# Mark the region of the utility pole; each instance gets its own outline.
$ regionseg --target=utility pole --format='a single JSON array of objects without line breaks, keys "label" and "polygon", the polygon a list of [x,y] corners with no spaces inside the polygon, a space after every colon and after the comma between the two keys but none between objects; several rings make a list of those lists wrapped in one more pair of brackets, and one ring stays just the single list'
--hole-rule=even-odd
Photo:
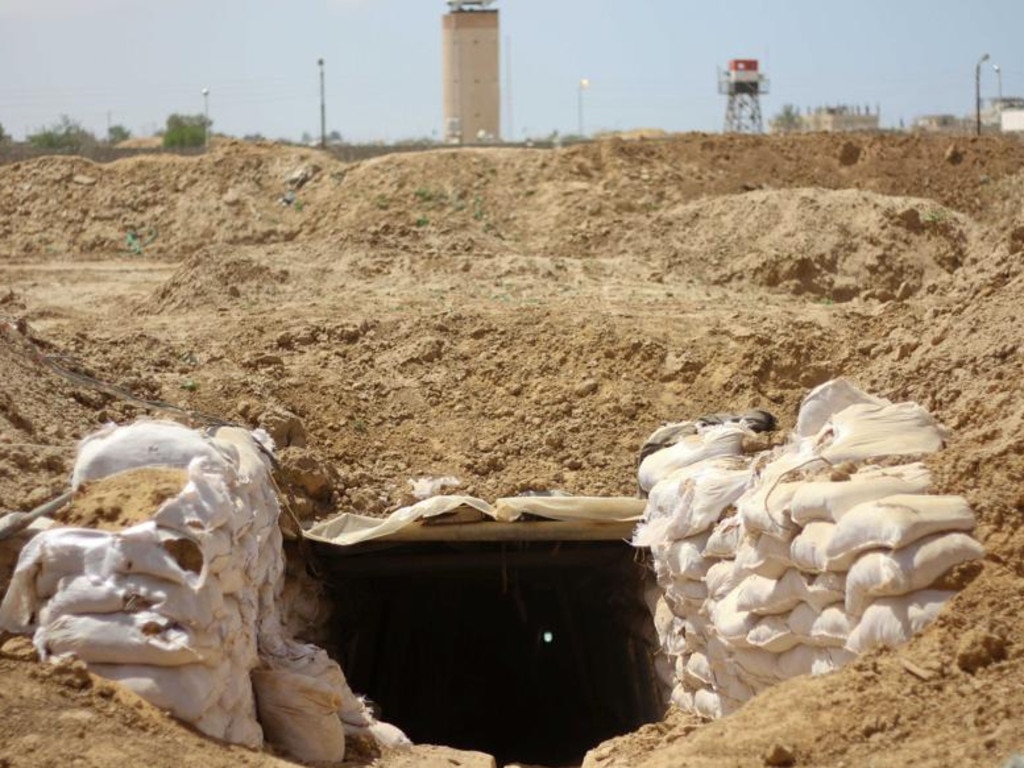
[{"label": "utility pole", "polygon": [[578,133],[581,140],[584,136],[584,110],[583,105],[584,91],[588,89],[590,85],[589,79],[585,78],[581,78],[579,82],[578,95]]},{"label": "utility pole", "polygon": [[325,76],[324,65],[325,63],[323,58],[319,58],[318,61],[320,80],[320,122],[321,126],[320,135],[320,144],[321,148],[326,148],[326,134],[325,89]]},{"label": "utility pole", "polygon": [[979,60],[976,65],[976,135],[980,136],[982,131],[981,120],[981,106],[980,81],[981,65],[985,62],[989,60],[990,56],[987,52]]},{"label": "utility pole", "polygon": [[204,99],[204,149],[209,149],[209,134],[210,130],[209,111],[209,88],[203,88],[201,92]]}]

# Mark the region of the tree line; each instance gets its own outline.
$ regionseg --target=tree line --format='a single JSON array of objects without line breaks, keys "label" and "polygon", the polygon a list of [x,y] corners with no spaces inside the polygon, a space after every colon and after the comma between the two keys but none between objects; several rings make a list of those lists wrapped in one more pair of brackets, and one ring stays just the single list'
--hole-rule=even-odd
[{"label": "tree line", "polygon": [[[50,125],[42,127],[27,135],[26,142],[36,148],[58,152],[80,152],[103,143],[114,145],[132,138],[131,132],[122,125],[111,125],[108,129],[106,138],[102,140],[75,120],[63,114],[57,121]],[[160,132],[164,148],[200,147],[205,144],[212,122],[203,115],[176,114],[168,116],[164,130]],[[0,143],[8,142],[12,139],[0,123]]]}]

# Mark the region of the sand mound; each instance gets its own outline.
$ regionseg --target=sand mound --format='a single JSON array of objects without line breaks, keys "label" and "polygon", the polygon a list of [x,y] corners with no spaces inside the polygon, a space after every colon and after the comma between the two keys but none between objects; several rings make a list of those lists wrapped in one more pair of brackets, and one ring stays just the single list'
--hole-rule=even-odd
[{"label": "sand mound", "polygon": [[966,256],[971,224],[963,217],[930,201],[886,196],[855,190],[800,189],[753,192],[692,203],[658,218],[671,228],[672,255],[667,258],[666,271],[676,279],[705,275],[711,282],[746,284],[840,302],[859,297],[885,300],[908,297],[933,285],[937,279],[961,266]]},{"label": "sand mound", "polygon": [[266,305],[272,302],[281,284],[288,280],[288,269],[276,269],[243,256],[223,257],[214,249],[206,249],[188,258],[162,287],[156,291],[146,305],[151,311],[166,312],[194,309],[199,307],[214,308],[229,302],[261,303]]}]

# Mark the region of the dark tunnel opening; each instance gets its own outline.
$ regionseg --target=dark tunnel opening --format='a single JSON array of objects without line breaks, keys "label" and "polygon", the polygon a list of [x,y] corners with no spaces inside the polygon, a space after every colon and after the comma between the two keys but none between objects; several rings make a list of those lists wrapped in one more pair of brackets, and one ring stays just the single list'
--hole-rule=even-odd
[{"label": "dark tunnel opening", "polygon": [[663,710],[650,657],[651,619],[642,599],[646,569],[630,546],[620,541],[445,542],[380,544],[354,552],[320,545],[315,547],[316,567],[332,603],[330,650],[343,667],[352,687],[376,701],[384,719],[402,728],[413,741],[488,752],[502,765],[512,761],[552,766],[579,764],[585,752],[603,740],[660,719]]}]

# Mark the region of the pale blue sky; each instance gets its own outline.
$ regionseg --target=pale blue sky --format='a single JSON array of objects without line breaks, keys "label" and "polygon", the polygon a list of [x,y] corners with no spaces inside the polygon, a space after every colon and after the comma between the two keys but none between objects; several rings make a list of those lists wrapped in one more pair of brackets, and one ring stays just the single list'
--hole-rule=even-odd
[{"label": "pale blue sky", "polygon": [[[989,64],[1001,65],[1004,95],[1024,95],[1024,0],[735,0],[728,2],[685,0],[499,0],[503,44],[510,39],[515,138],[577,130],[577,81],[586,76],[593,85],[585,95],[586,130],[656,127],[674,131],[720,131],[725,101],[716,92],[716,69],[732,58],[760,58],[773,88],[762,104],[766,119],[788,102],[804,107],[839,102],[881,105],[884,126],[927,113],[967,114],[973,109],[974,65],[983,52],[993,57],[983,70],[983,94],[994,97],[998,81]],[[210,87],[210,110],[216,131],[297,139],[303,131],[318,132],[317,57],[327,61],[328,127],[355,141],[430,136],[441,131],[440,16],[448,9],[443,0],[175,0],[0,0],[0,123],[16,137],[67,114],[101,134],[108,114],[138,135],[153,132],[173,112],[202,112],[201,88]]]}]

